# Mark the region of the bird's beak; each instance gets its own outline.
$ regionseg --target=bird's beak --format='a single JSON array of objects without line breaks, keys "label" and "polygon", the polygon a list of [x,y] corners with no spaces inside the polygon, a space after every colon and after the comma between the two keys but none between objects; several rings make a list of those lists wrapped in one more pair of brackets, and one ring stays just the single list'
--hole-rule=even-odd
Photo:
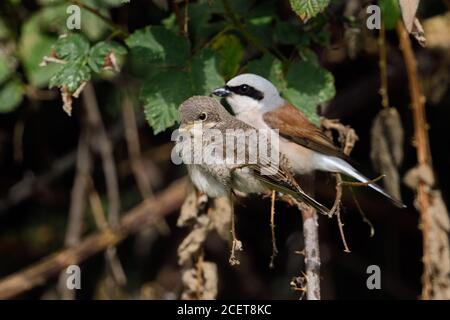
[{"label": "bird's beak", "polygon": [[231,93],[231,91],[225,87],[221,87],[223,88],[218,88],[213,91],[212,93],[217,96],[222,97],[226,97],[230,95]]}]

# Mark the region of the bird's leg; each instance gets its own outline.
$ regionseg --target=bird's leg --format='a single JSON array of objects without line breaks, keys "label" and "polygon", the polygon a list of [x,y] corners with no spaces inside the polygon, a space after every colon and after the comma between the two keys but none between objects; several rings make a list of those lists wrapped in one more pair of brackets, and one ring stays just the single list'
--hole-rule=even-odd
[{"label": "bird's leg", "polygon": [[236,256],[236,251],[241,251],[243,250],[241,241],[237,239],[236,235],[235,224],[235,215],[233,202],[231,202],[232,209],[231,222],[231,231],[232,239],[231,248],[231,252],[229,260],[230,265],[234,266],[235,265],[239,265],[240,263],[239,259]]}]

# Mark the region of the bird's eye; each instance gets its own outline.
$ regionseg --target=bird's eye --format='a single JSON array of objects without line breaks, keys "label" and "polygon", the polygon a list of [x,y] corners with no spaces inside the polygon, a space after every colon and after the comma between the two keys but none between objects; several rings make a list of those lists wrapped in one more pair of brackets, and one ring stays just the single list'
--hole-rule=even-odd
[{"label": "bird's eye", "polygon": [[203,121],[205,121],[207,118],[207,114],[204,112],[203,112],[198,116],[198,120]]},{"label": "bird's eye", "polygon": [[248,92],[250,88],[249,86],[244,84],[245,85],[241,85],[239,88],[241,93],[246,93]]}]

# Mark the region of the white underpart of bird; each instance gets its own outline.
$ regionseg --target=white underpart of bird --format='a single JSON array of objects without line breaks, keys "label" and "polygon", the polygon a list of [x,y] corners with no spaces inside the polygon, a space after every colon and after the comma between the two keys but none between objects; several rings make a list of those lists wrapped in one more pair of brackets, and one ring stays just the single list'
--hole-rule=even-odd
[{"label": "white underpart of bird", "polygon": [[[278,90],[269,80],[257,75],[248,73],[239,75],[229,80],[223,88],[219,88],[213,91],[213,94],[225,98],[231,107],[236,117],[240,120],[258,129],[279,129],[268,125],[264,118],[267,113],[275,113],[282,108],[291,107],[290,112],[298,114],[293,114],[293,119],[301,114],[301,117],[307,121],[306,117],[298,109],[282,98]],[[353,178],[360,182],[366,183],[370,180],[362,174],[349,163],[345,160],[335,156],[322,153],[306,147],[294,142],[287,138],[280,136],[280,140],[279,144],[280,150],[289,160],[293,171],[297,174],[308,174],[316,170],[344,174]],[[386,197],[399,207],[406,207],[403,203],[387,193],[380,187],[373,182],[367,185]],[[301,125],[301,124],[289,123],[290,126]],[[281,119],[277,124],[282,125],[283,121]]]}]

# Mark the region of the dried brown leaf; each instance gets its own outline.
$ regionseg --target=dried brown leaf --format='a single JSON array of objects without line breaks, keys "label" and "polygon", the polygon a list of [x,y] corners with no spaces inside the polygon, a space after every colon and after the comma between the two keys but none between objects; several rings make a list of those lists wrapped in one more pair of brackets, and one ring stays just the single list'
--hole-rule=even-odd
[{"label": "dried brown leaf", "polygon": [[386,175],[383,183],[387,191],[398,198],[400,198],[400,179],[397,168],[401,163],[403,159],[403,146],[404,134],[399,114],[395,108],[385,108],[378,114],[373,123],[371,131],[371,152],[370,154],[372,162],[376,170],[380,173]]},{"label": "dried brown leaf", "polygon": [[446,14],[433,17],[425,20],[423,26],[427,36],[427,47],[435,49],[450,49],[450,12],[447,12]]},{"label": "dried brown leaf", "polygon": [[195,256],[200,250],[202,245],[206,239],[207,236],[212,227],[211,221],[209,217],[204,215],[198,217],[195,225],[190,233],[182,242],[178,248],[178,261],[180,265],[185,265],[194,260]]},{"label": "dried brown leaf", "polygon": [[416,189],[416,188],[419,183],[419,182],[423,182],[428,186],[433,186],[435,182],[434,175],[431,167],[425,164],[422,164],[411,169],[405,174],[404,179],[403,179],[405,184],[412,189]]},{"label": "dried brown leaf", "polygon": [[231,240],[230,239],[230,233],[231,217],[233,213],[233,207],[231,201],[229,197],[222,197],[214,199],[214,200],[212,209],[209,215],[214,226],[214,227],[221,238],[227,241]]}]

